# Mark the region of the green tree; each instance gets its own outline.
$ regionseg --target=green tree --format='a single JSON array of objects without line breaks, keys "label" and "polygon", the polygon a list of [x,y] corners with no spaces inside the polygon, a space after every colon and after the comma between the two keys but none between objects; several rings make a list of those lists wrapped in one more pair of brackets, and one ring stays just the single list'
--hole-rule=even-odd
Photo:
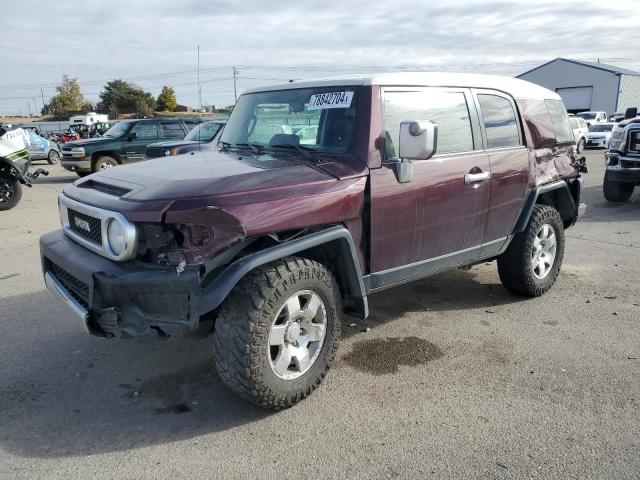
[{"label": "green tree", "polygon": [[173,87],[168,86],[164,86],[161,91],[160,95],[158,96],[157,103],[157,107],[159,111],[175,111],[177,104],[176,96]]},{"label": "green tree", "polygon": [[116,79],[107,83],[100,94],[100,105],[101,111],[109,113],[111,117],[116,118],[118,114],[135,113],[139,116],[151,116],[156,106],[156,102],[151,93],[146,92],[135,84]]},{"label": "green tree", "polygon": [[67,119],[71,116],[77,114],[84,114],[92,110],[92,105],[82,95],[77,78],[70,78],[64,74],[62,83],[55,87],[57,94],[51,98],[50,102],[42,108],[49,114],[53,115],[55,119]]}]

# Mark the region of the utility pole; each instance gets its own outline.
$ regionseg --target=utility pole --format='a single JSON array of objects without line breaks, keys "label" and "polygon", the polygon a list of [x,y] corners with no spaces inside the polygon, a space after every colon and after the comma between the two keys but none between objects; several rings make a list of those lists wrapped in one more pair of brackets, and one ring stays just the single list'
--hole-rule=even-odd
[{"label": "utility pole", "polygon": [[28,103],[29,117],[33,116],[32,115],[31,108],[30,106],[30,103],[28,100],[27,105]]},{"label": "utility pole", "polygon": [[43,90],[41,87],[41,95],[43,107],[43,111],[45,107],[45,104]]},{"label": "utility pole", "polygon": [[200,53],[199,44],[197,47],[197,75],[198,97],[198,109],[199,111],[202,107],[201,89],[200,84]]},{"label": "utility pole", "polygon": [[37,117],[38,114],[37,113],[38,108],[37,110],[37,104],[35,98],[32,98],[32,100],[34,103],[34,111]]},{"label": "utility pole", "polygon": [[237,76],[239,72],[239,71],[235,66],[232,67],[233,74],[234,94],[234,106],[237,101]]}]

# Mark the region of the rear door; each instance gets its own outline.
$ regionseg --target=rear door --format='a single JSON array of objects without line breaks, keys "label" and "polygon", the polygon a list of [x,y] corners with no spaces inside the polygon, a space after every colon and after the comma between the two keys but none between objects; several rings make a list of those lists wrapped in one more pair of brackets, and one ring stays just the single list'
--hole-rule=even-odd
[{"label": "rear door", "polygon": [[[124,152],[123,158],[125,159],[125,163],[130,163],[143,160],[147,144],[159,141],[158,121],[144,121],[142,122],[138,122],[130,131],[128,135],[123,148]],[[135,134],[135,138],[132,138],[131,134]]]},{"label": "rear door", "polygon": [[487,152],[491,171],[490,187],[491,191],[486,226],[483,237],[483,243],[487,244],[505,238],[511,234],[521,211],[525,199],[528,186],[528,150],[524,145],[522,128],[515,104],[511,97],[501,92],[476,89],[473,93],[480,117],[483,141]]},{"label": "rear door", "polygon": [[[386,159],[381,168],[371,170],[371,241],[370,264],[372,289],[438,270],[451,263],[461,263],[459,259],[465,255],[467,260],[478,255],[476,249],[482,242],[490,194],[488,157],[482,146],[478,117],[470,90],[457,88],[442,88],[388,87],[383,90],[385,155]],[[409,183],[398,183],[394,172],[393,161],[397,156],[400,122],[408,120],[430,120],[437,124],[438,131],[436,155],[427,160],[413,162],[413,177]],[[469,174],[479,174],[488,180],[474,180]]]}]

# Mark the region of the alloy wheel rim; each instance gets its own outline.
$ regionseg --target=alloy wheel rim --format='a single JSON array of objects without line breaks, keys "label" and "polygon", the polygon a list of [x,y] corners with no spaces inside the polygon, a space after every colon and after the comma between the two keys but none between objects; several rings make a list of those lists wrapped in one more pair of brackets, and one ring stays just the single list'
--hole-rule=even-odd
[{"label": "alloy wheel rim", "polygon": [[534,239],[533,250],[531,260],[531,266],[534,276],[541,280],[547,277],[553,267],[555,261],[557,249],[557,240],[554,228],[548,224],[543,224],[538,231]]},{"label": "alloy wheel rim", "polygon": [[59,157],[58,153],[54,150],[53,150],[50,155],[50,158],[53,163],[57,163],[59,159]]},{"label": "alloy wheel rim", "polygon": [[278,377],[285,380],[293,380],[305,374],[316,362],[322,349],[326,335],[327,315],[324,303],[318,294],[310,290],[301,290],[289,297],[274,317],[269,332],[269,364],[274,374]]},{"label": "alloy wheel rim", "polygon": [[100,170],[105,170],[109,168],[111,168],[115,166],[112,162],[105,162],[100,165]]}]

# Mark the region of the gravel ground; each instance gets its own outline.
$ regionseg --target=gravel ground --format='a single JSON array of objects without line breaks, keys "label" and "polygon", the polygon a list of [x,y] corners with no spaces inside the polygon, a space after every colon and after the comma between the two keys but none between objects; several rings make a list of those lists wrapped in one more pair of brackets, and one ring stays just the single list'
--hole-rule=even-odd
[{"label": "gravel ground", "polygon": [[586,179],[587,214],[567,234],[565,262],[555,288],[539,299],[523,300],[502,289],[494,264],[483,264],[466,271],[453,271],[370,297],[371,319],[350,327],[347,319],[336,365],[322,386],[308,399],[285,412],[268,412],[237,399],[223,385],[214,372],[211,339],[147,342],[101,339],[87,336],[76,320],[46,292],[39,269],[38,236],[59,226],[55,196],[74,176],[57,167],[26,192],[19,207],[0,216],[0,478],[160,478],[545,478],[638,478],[640,474],[640,223],[640,191],[626,205],[608,205],[602,196],[603,158],[601,150],[586,153],[592,171]]}]

